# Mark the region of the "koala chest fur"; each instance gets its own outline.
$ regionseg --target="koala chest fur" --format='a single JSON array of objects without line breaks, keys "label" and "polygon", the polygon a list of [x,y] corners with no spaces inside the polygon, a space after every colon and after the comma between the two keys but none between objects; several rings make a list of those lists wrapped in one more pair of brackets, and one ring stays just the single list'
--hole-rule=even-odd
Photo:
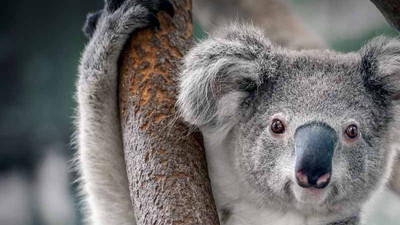
[{"label": "koala chest fur", "polygon": [[256,198],[250,187],[246,186],[235,170],[235,157],[231,150],[227,147],[226,141],[221,141],[221,137],[215,136],[206,136],[205,134],[204,139],[206,150],[208,168],[214,197],[218,209],[218,213],[222,224],[237,225],[247,224],[256,225],[266,225],[270,224],[279,225],[311,225],[328,224],[329,221],[335,221],[335,218],[323,217],[316,215],[304,215],[293,209],[283,209],[274,205],[265,205]]},{"label": "koala chest fur", "polygon": [[283,213],[278,210],[274,210],[271,208],[259,207],[252,203],[258,200],[252,199],[249,195],[250,189],[243,184],[235,171],[234,162],[234,156],[230,150],[224,146],[224,143],[217,137],[209,136],[211,137],[204,136],[208,168],[212,186],[213,194],[218,209],[218,213],[222,223],[236,225],[242,224],[263,225],[267,224],[284,225],[305,225],[305,218],[301,215],[295,212],[287,212]]}]

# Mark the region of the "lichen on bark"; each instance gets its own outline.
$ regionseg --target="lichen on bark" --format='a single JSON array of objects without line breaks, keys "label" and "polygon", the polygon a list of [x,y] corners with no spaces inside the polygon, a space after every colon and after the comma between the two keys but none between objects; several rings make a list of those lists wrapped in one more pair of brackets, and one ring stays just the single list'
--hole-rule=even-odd
[{"label": "lichen on bark", "polygon": [[210,184],[207,172],[205,156],[201,138],[194,133],[190,134],[187,127],[176,115],[175,105],[177,92],[178,68],[182,57],[193,44],[191,9],[191,0],[172,0],[175,10],[175,15],[172,19],[164,12],[159,12],[160,29],[146,29],[133,34],[120,57],[120,83],[119,87],[120,103],[120,115],[123,137],[125,157],[132,200],[138,224],[205,224],[210,225],[219,224],[214,203],[212,198]]}]

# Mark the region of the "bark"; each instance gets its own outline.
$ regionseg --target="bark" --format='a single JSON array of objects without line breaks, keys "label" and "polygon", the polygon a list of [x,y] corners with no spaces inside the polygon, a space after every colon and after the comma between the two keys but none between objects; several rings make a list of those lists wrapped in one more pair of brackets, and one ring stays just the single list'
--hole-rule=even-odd
[{"label": "bark", "polygon": [[124,149],[131,195],[138,225],[171,224],[204,224],[208,225],[219,224],[215,206],[212,196],[206,165],[205,155],[200,135],[189,134],[188,129],[182,121],[176,117],[175,104],[177,92],[177,77],[179,61],[193,43],[191,9],[191,0],[172,0],[176,13],[172,19],[163,12],[158,13],[161,25],[161,30],[145,29],[133,35],[127,45],[120,59],[120,114],[123,136]]},{"label": "bark", "polygon": [[398,31],[400,32],[400,1],[398,0],[371,0],[376,6],[380,11],[388,22]]}]

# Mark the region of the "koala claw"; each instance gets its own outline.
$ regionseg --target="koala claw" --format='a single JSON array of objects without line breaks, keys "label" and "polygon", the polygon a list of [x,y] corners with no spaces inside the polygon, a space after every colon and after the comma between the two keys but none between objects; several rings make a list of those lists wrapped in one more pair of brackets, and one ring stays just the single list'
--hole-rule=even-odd
[{"label": "koala claw", "polygon": [[149,13],[147,17],[148,21],[150,27],[153,27],[159,29],[160,27],[160,23],[156,14],[150,13]]},{"label": "koala claw", "polygon": [[171,18],[172,17],[174,16],[174,9],[172,4],[167,0],[162,0],[160,3],[160,10],[162,10],[169,14]]},{"label": "koala claw", "polygon": [[98,10],[97,12],[93,13],[88,13],[86,21],[83,27],[83,31],[86,37],[90,38],[92,37],[97,25],[97,22],[100,16],[102,15],[103,11],[104,10]]},{"label": "koala claw", "polygon": [[173,6],[170,2],[169,0],[109,0],[105,0],[106,9],[108,12],[112,12],[116,11],[119,7],[121,7],[124,2],[125,1],[133,1],[133,3],[135,3],[139,5],[143,5],[151,11],[155,13],[159,10],[161,10],[167,12],[172,18],[174,15],[174,10]]},{"label": "koala claw", "polygon": [[122,4],[125,1],[123,0],[105,0],[105,7],[108,12],[113,12],[117,10]]},{"label": "koala claw", "polygon": [[162,0],[158,2],[158,7],[148,7],[150,8],[149,11],[151,12],[148,16],[149,25],[152,27],[158,28],[159,30],[160,26],[160,23],[157,16],[157,11],[163,11],[167,13],[170,17],[173,17],[174,15],[174,8],[172,4],[167,0]]},{"label": "koala claw", "polygon": [[[87,19],[83,28],[83,32],[88,38],[92,38],[93,35],[98,26],[98,22],[100,17],[104,14],[107,14],[104,16],[115,14],[125,14],[133,11],[127,10],[133,7],[142,7],[147,9],[147,13],[141,14],[137,12],[133,13],[132,17],[128,20],[136,20],[138,21],[142,19],[142,24],[136,23],[137,27],[135,28],[140,28],[146,26],[146,24],[151,27],[158,28],[160,27],[160,23],[157,17],[157,11],[165,11],[170,17],[174,17],[174,8],[169,0],[105,0],[105,9],[97,11],[98,12],[88,14]],[[121,22],[127,20],[117,19]]]}]

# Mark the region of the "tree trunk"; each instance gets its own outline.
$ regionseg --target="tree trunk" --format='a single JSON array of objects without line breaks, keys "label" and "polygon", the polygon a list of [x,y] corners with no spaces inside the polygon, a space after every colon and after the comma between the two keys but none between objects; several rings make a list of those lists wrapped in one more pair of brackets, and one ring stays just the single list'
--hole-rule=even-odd
[{"label": "tree trunk", "polygon": [[371,0],[381,12],[387,21],[396,29],[400,32],[400,1],[398,0]]},{"label": "tree trunk", "polygon": [[122,128],[124,149],[131,195],[137,221],[141,225],[170,224],[204,224],[208,225],[219,224],[214,202],[212,197],[201,136],[194,133],[189,134],[189,130],[176,114],[175,104],[177,93],[178,67],[180,60],[185,53],[193,45],[192,29],[191,0],[172,0],[176,15],[171,19],[165,12],[160,12],[158,16],[162,27],[158,30],[146,29],[134,34],[126,46],[120,60],[120,115]]}]

